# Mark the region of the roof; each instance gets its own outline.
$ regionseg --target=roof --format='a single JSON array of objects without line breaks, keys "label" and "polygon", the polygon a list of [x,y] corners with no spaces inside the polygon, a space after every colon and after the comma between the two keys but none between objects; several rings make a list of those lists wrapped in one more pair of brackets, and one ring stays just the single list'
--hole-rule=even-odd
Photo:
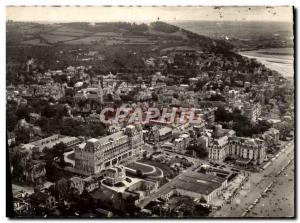
[{"label": "roof", "polygon": [[224,178],[209,174],[205,174],[196,172],[187,172],[177,178],[174,185],[175,188],[193,192],[201,194],[208,195],[215,190],[220,187],[225,180],[226,182],[226,178]]},{"label": "roof", "polygon": [[223,137],[216,139],[214,139],[214,144],[215,144],[222,147],[228,143],[228,137],[227,136],[223,136]]},{"label": "roof", "polygon": [[269,130],[264,133],[265,134],[271,133],[274,134],[278,134],[279,132],[279,130],[275,128],[270,128]]},{"label": "roof", "polygon": [[34,146],[39,147],[40,151],[41,150],[46,147],[48,148],[52,148],[53,147],[57,144],[61,142],[66,144],[79,139],[76,137],[65,136],[56,134],[55,134],[49,137],[38,140],[27,144],[23,145],[24,148],[30,149],[34,147]]},{"label": "roof", "polygon": [[112,212],[101,208],[97,208],[96,210],[95,208],[95,211],[106,216],[111,216],[113,213]]},{"label": "roof", "polygon": [[83,179],[79,177],[75,177],[77,176],[70,178],[70,182],[71,181],[75,183],[79,183],[83,181]]},{"label": "roof", "polygon": [[182,134],[178,137],[182,138],[186,138],[190,137],[190,135],[185,133],[183,134]]},{"label": "roof", "polygon": [[172,147],[175,145],[173,143],[167,142],[165,143],[161,146]]},{"label": "roof", "polygon": [[173,131],[172,130],[172,129],[168,127],[164,127],[160,129],[159,130],[159,134],[161,135],[165,135]]},{"label": "roof", "polygon": [[90,176],[88,177],[83,179],[84,182],[88,183],[92,183],[98,180],[94,178],[96,177]]},{"label": "roof", "polygon": [[77,148],[81,150],[84,149],[91,149],[95,150],[102,146],[119,139],[123,138],[127,139],[128,137],[123,131],[119,131],[117,132],[112,134],[104,137],[96,138],[92,138],[86,141],[88,142],[79,144]]},{"label": "roof", "polygon": [[78,82],[73,86],[75,87],[79,87],[83,86],[83,82]]},{"label": "roof", "polygon": [[262,144],[264,141],[260,139],[257,138],[253,139],[255,138],[239,137],[231,137],[230,140],[231,141],[242,143],[244,145],[246,145],[252,147],[256,147]]},{"label": "roof", "polygon": [[108,172],[115,173],[117,172],[116,169],[112,168],[109,168],[105,170]]},{"label": "roof", "polygon": [[106,144],[111,141],[113,141],[122,137],[127,137],[129,136],[125,135],[123,131],[119,131],[117,132],[112,134],[104,137],[98,138],[99,143],[102,145]]}]

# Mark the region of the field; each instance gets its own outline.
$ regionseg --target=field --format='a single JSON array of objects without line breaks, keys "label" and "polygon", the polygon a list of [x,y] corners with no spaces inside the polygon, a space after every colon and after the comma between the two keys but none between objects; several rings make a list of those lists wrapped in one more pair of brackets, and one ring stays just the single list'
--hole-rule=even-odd
[{"label": "field", "polygon": [[66,36],[56,35],[52,35],[44,34],[46,35],[41,35],[42,39],[43,38],[50,43],[64,42],[65,41],[71,40],[77,37]]},{"label": "field", "polygon": [[51,33],[56,34],[66,35],[75,36],[82,36],[88,34],[89,34],[91,33],[87,31],[82,29],[78,29],[70,27],[63,26],[61,27],[60,27],[51,32]]},{"label": "field", "polygon": [[44,46],[46,46],[50,45],[46,43],[42,43],[40,39],[32,39],[30,40],[29,40],[21,42],[22,44],[27,45]]},{"label": "field", "polygon": [[93,35],[95,36],[101,36],[112,37],[121,36],[121,34],[116,32],[98,32]]}]

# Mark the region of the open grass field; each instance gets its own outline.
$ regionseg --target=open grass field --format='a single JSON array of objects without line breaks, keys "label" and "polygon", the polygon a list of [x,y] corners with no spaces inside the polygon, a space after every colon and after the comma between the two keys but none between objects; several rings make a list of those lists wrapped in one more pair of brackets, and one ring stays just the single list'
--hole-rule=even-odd
[{"label": "open grass field", "polygon": [[51,35],[45,34],[40,36],[49,42],[49,43],[53,43],[62,42],[74,39],[75,38],[77,37],[66,36],[56,35]]},{"label": "open grass field", "polygon": [[67,35],[82,36],[88,34],[92,33],[91,32],[81,29],[79,29],[73,28],[71,27],[62,26],[58,28],[53,31],[53,33],[59,33],[63,35]]},{"label": "open grass field", "polygon": [[74,40],[66,41],[65,44],[75,45],[80,44],[84,44],[88,45],[98,41],[103,41],[104,39],[103,37],[99,36],[88,36],[90,37],[79,38]]},{"label": "open grass field", "polygon": [[37,39],[25,40],[27,41],[22,41],[21,44],[28,45],[43,46],[48,46],[49,44],[41,42],[40,39],[36,38]]},{"label": "open grass field", "polygon": [[176,175],[175,171],[172,170],[168,165],[160,163],[160,162],[149,160],[139,160],[138,162],[144,163],[155,166],[156,167],[160,168],[163,172],[165,176],[174,176]]}]

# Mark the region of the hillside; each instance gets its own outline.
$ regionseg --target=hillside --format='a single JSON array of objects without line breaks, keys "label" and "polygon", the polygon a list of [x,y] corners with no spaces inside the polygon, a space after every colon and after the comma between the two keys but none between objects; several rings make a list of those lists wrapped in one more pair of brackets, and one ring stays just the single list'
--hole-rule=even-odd
[{"label": "hillside", "polygon": [[84,45],[99,44],[107,46],[116,45],[132,45],[136,46],[138,45],[147,46],[151,48],[161,48],[179,45],[185,45],[199,47],[203,50],[232,49],[231,45],[223,41],[213,40],[207,37],[193,33],[182,28],[162,22],[157,21],[150,24],[151,25],[121,22],[107,23],[97,23],[93,24],[87,23],[69,23],[47,24],[13,22],[7,23],[7,46],[40,46],[73,45]]}]

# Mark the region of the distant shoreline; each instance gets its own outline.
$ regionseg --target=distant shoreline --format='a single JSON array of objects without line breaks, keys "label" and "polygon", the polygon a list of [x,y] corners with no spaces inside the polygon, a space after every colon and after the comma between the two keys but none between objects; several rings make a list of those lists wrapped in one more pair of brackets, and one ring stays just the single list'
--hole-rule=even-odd
[{"label": "distant shoreline", "polygon": [[266,67],[279,73],[284,77],[289,79],[293,79],[294,75],[293,62],[294,62],[293,53],[293,48],[269,48],[269,52],[265,49],[254,50],[238,52],[241,55],[250,58],[255,59],[259,62],[265,65]]},{"label": "distant shoreline", "polygon": [[[274,48],[266,47],[254,47],[252,48],[236,49],[237,54],[238,53],[256,51],[257,51],[256,53],[268,55],[275,55],[292,56],[293,54],[293,52],[278,52],[278,50],[285,50],[289,49],[293,50],[293,46],[289,46],[291,47],[278,47]],[[276,51],[277,49],[277,53]],[[271,51],[268,51],[269,50]]]}]

